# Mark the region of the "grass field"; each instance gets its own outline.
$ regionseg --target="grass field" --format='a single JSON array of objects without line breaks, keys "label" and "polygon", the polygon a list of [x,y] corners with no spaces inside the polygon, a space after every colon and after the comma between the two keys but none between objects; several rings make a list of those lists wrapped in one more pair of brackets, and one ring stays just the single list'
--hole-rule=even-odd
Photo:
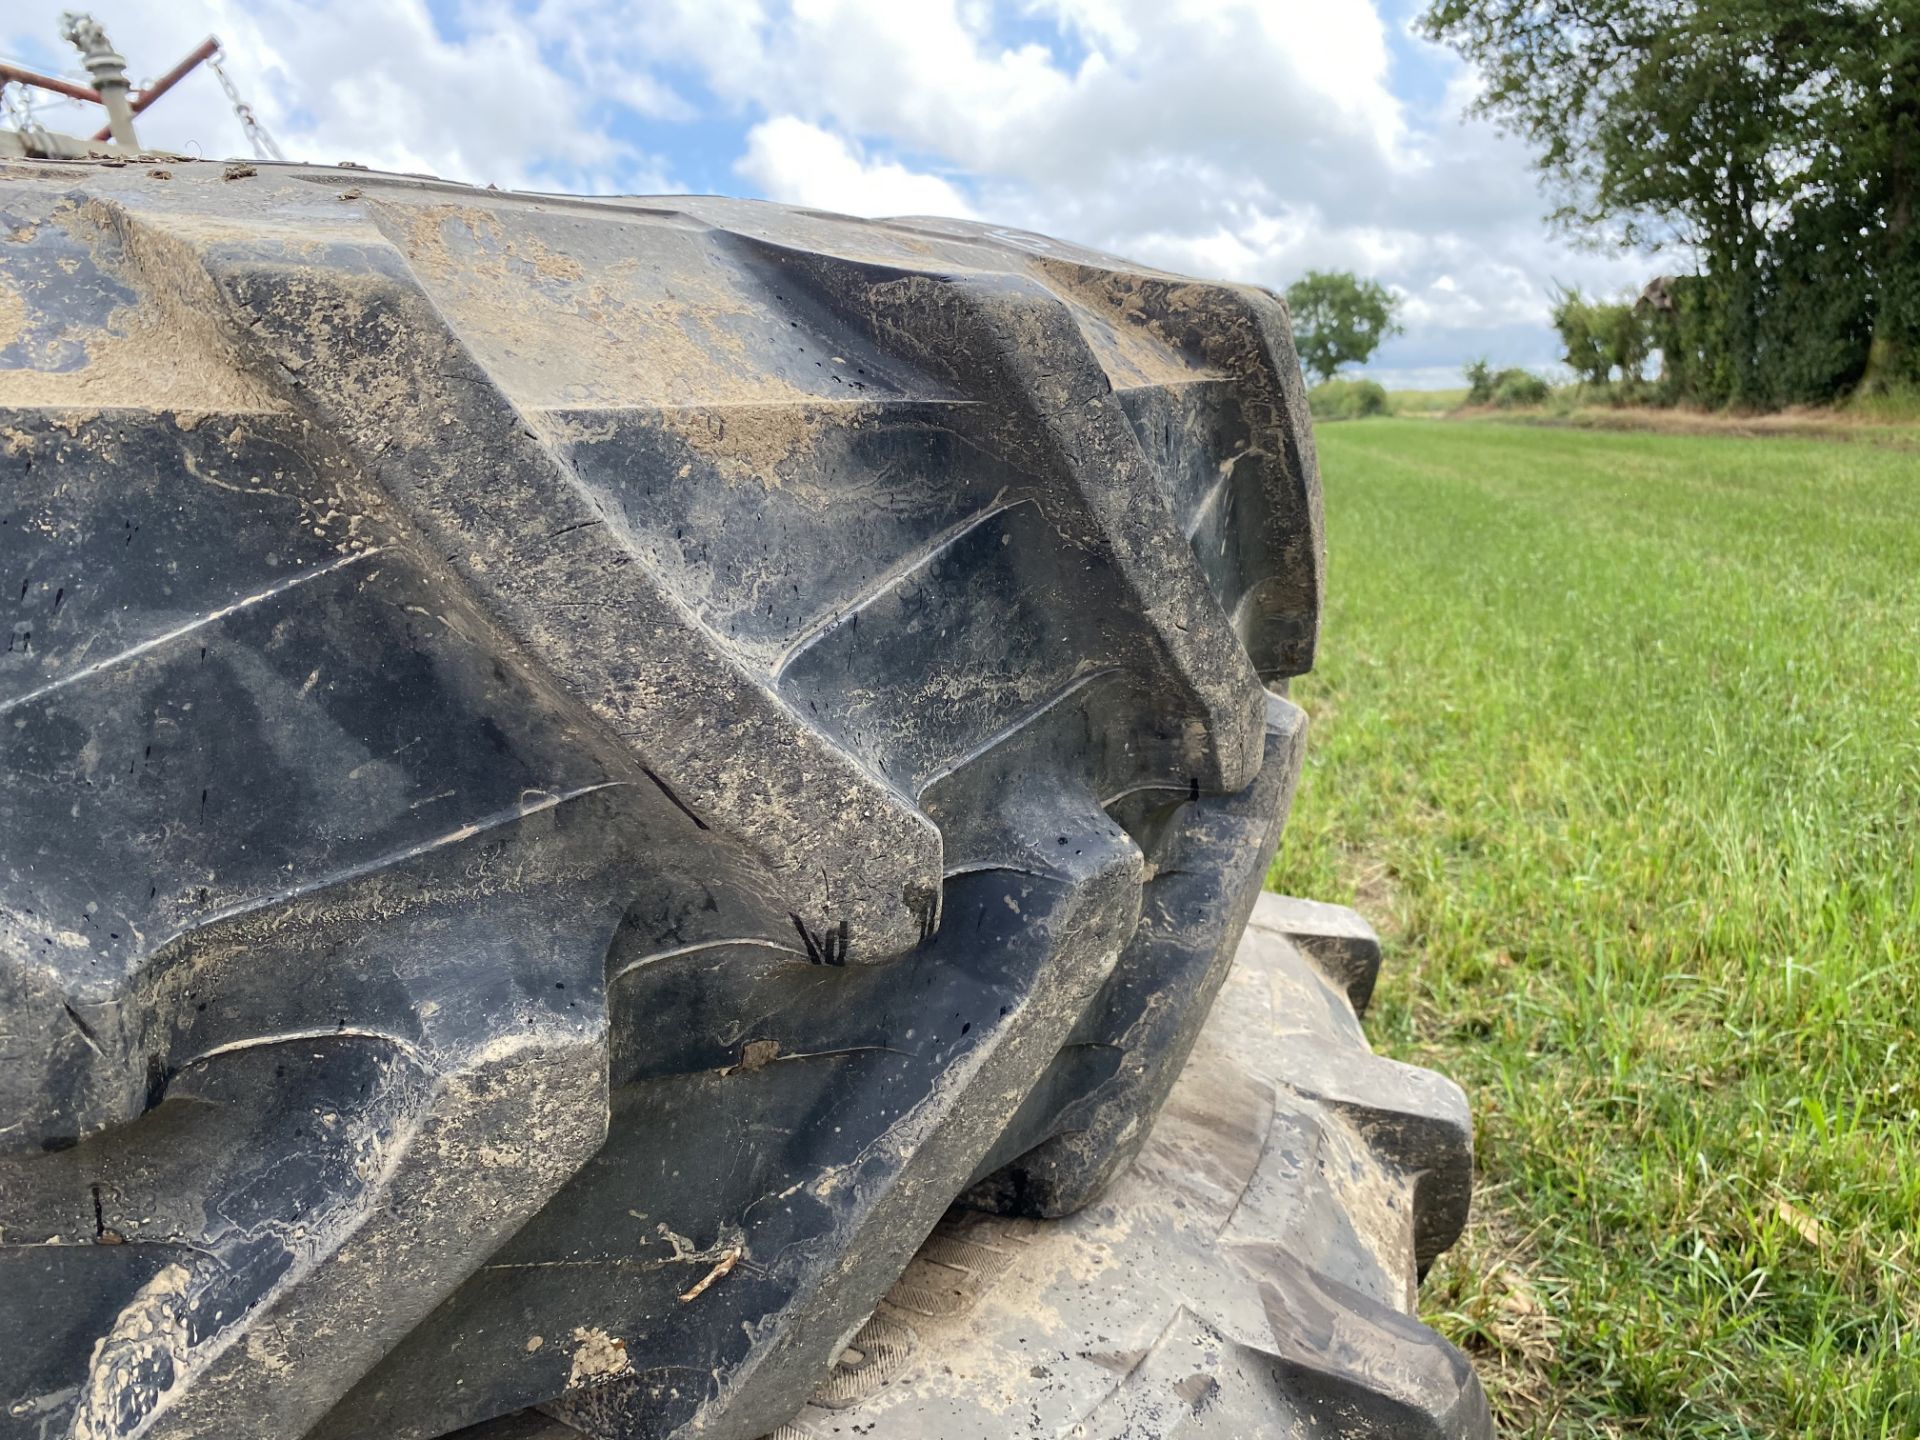
[{"label": "grass field", "polygon": [[1702,437],[1382,419],[1320,430],[1331,559],[1321,667],[1295,691],[1316,720],[1305,774],[1274,887],[1358,905],[1388,937],[1390,957],[1370,1028],[1385,1053],[1446,1070],[1468,1088],[1479,1125],[1479,1212],[1467,1239],[1427,1280],[1426,1315],[1474,1356],[1510,1436],[1884,1437],[1920,1435],[1920,522],[1920,466],[1902,449],[1819,440]]},{"label": "grass field", "polygon": [[1457,409],[1465,403],[1468,393],[1465,387],[1453,389],[1418,390],[1393,390],[1388,392],[1389,413],[1397,415],[1420,416],[1445,414]]}]

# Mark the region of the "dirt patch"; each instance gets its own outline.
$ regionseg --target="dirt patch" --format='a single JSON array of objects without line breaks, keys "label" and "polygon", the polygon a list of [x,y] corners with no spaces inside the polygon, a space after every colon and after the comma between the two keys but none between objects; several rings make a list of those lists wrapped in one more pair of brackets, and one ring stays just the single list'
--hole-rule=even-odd
[{"label": "dirt patch", "polygon": [[1196,317],[1207,318],[1197,329],[1210,335],[1222,329],[1218,287],[1166,277],[1095,271],[1074,263],[1045,259],[1038,262],[1049,286],[1073,305],[1079,326],[1116,389],[1142,388],[1216,378],[1222,373],[1192,353]]},{"label": "dirt patch", "polygon": [[136,1420],[148,1417],[185,1377],[189,1339],[191,1271],[176,1262],[163,1267],[131,1297],[105,1336],[95,1342],[84,1387],[67,1433],[75,1440],[107,1440],[125,1434],[129,1416]]},{"label": "dirt patch", "polygon": [[0,349],[10,345],[20,336],[25,327],[27,315],[25,303],[17,290],[7,282],[4,276],[0,276]]},{"label": "dirt patch", "polygon": [[1353,894],[1352,908],[1361,913],[1383,938],[1397,942],[1404,937],[1407,927],[1405,904],[1400,887],[1385,859],[1362,850],[1346,850],[1340,856],[1340,869]]},{"label": "dirt patch", "polygon": [[1554,1379],[1559,1364],[1560,1323],[1553,1317],[1565,1308],[1553,1298],[1532,1239],[1503,1201],[1499,1187],[1478,1185],[1472,1214],[1462,1239],[1434,1265],[1421,1292],[1421,1306],[1430,1322],[1472,1358],[1504,1434],[1553,1434],[1562,1394]]},{"label": "dirt patch", "polygon": [[510,227],[484,206],[438,204],[413,207],[382,202],[371,207],[384,233],[403,250],[416,275],[486,365],[516,399],[533,407],[783,403],[810,398],[810,392],[767,370],[769,340],[790,328],[758,307],[732,270],[710,258],[701,266],[678,266],[669,292],[656,268],[627,257],[587,265],[566,250],[563,222],[522,210]]},{"label": "dirt patch", "polygon": [[730,484],[755,483],[770,489],[783,485],[783,468],[811,453],[826,429],[855,428],[867,407],[837,406],[830,412],[816,403],[781,403],[667,411],[662,415],[665,425],[711,462],[721,479]]},{"label": "dirt patch", "polygon": [[573,1333],[574,1347],[568,1383],[570,1388],[596,1385],[633,1374],[633,1368],[624,1340],[618,1339],[597,1328],[578,1328]]},{"label": "dirt patch", "polygon": [[[115,309],[103,326],[86,326],[64,337],[78,343],[86,359],[77,367],[59,370],[20,368],[0,370],[0,404],[23,406],[141,407],[186,412],[263,412],[283,408],[271,390],[244,369],[222,319],[228,308],[190,247],[151,227],[136,223],[116,206],[97,200],[59,203],[48,216],[52,225],[90,252],[91,263],[134,293],[136,299]],[[0,343],[23,333],[32,323],[32,296],[0,287]]]}]

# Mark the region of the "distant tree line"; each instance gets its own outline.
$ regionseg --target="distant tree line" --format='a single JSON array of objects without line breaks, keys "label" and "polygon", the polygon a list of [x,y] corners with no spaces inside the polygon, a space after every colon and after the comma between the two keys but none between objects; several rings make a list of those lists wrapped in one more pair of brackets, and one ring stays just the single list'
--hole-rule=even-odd
[{"label": "distant tree line", "polygon": [[1920,173],[1920,0],[1430,0],[1423,27],[1473,62],[1487,81],[1476,108],[1530,141],[1558,204],[1552,218],[1578,235],[1625,248],[1692,251],[1692,273],[1662,278],[1634,306],[1595,306],[1576,295],[1563,297],[1556,313],[1575,370],[1598,375],[1660,351],[1667,397],[1691,403],[1761,407],[1830,401],[1856,391],[1920,385],[1920,235],[1914,228]]}]

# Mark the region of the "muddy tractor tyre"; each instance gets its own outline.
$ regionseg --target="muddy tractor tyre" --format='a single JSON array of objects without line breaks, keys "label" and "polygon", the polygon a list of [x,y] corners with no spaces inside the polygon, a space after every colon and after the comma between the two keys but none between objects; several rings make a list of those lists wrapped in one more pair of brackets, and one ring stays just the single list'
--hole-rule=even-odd
[{"label": "muddy tractor tyre", "polygon": [[[1265,291],[1183,280],[1022,233],[946,221],[867,222],[752,203],[517,196],[355,171],[166,162],[0,167],[0,748],[0,1438],[384,1440],[578,1433],[601,1438],[837,1434],[836,1408],[870,1407],[860,1432],[955,1438],[1084,1423],[1089,1434],[1485,1435],[1485,1400],[1461,1359],[1411,1317],[1414,1275],[1460,1232],[1471,1164],[1464,1104],[1446,1082],[1368,1055],[1355,1027],[1378,953],[1357,916],[1258,896],[1299,769],[1304,721],[1284,690],[1313,660],[1323,567],[1317,471],[1285,310]],[[1218,1007],[1249,913],[1261,916]]]}]

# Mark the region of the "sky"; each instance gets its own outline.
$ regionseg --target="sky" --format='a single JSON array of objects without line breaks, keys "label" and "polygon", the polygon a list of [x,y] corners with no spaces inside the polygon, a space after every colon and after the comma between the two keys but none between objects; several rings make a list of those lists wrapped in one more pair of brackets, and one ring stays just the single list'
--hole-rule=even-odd
[{"label": "sky", "polygon": [[[1309,269],[1351,270],[1394,291],[1404,327],[1361,372],[1395,387],[1448,387],[1473,357],[1552,372],[1560,352],[1546,317],[1557,285],[1608,295],[1638,290],[1660,262],[1588,249],[1545,225],[1546,201],[1522,144],[1463,114],[1477,81],[1457,57],[1414,33],[1419,0],[522,0],[96,0],[94,9],[138,82],[162,73],[210,32],[222,40],[227,75],[290,160],[343,161],[509,188],[588,193],[726,193],[868,215],[945,214],[1033,230],[1180,272],[1283,288]],[[216,158],[252,153],[217,78],[202,67],[140,119],[143,143]],[[77,54],[58,38],[58,14],[76,0],[11,0],[0,17],[0,58],[84,80]],[[41,104],[41,123],[70,131],[100,123],[97,107]]]}]

